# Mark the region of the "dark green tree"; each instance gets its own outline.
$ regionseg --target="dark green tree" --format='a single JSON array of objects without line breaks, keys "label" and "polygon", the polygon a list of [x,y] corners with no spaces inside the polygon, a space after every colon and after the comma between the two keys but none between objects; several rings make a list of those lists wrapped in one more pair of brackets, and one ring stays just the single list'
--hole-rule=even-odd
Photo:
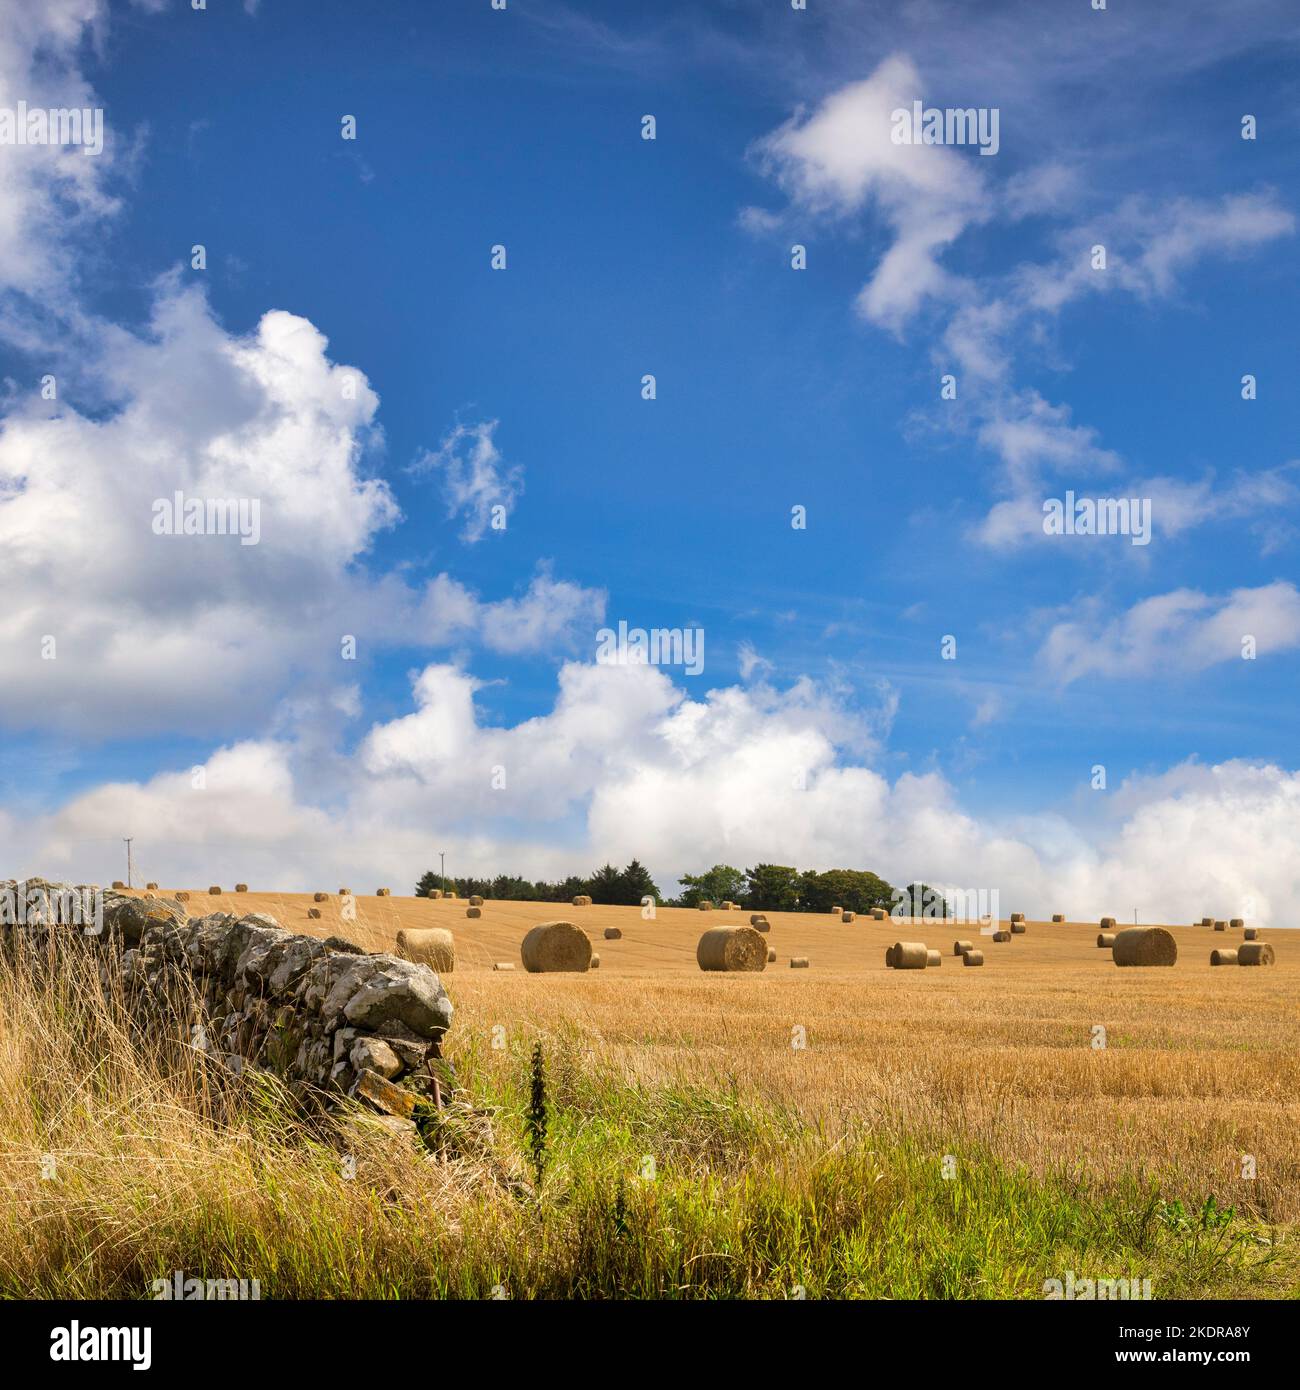
[{"label": "dark green tree", "polygon": [[570,902],[574,896],[587,893],[589,888],[589,882],[580,876],[571,875],[555,886],[557,895],[554,901]]},{"label": "dark green tree", "polygon": [[799,900],[799,873],[796,867],[761,863],[746,871],[747,887],[742,899],[746,908],[753,910],[797,911]]},{"label": "dark green tree", "polygon": [[800,877],[800,905],[805,911],[824,912],[836,905],[855,912],[866,912],[875,907],[890,909],[895,901],[895,891],[891,885],[873,873],[848,869],[833,869],[822,872],[806,871]]},{"label": "dark green tree", "polygon": [[923,883],[915,882],[902,891],[900,906],[896,910],[898,915],[905,916],[942,919],[950,915],[949,903],[939,891]]},{"label": "dark green tree", "polygon": [[718,904],[727,900],[739,901],[747,889],[746,877],[740,870],[728,865],[717,864],[702,875],[684,874],[680,876],[682,890],[678,900],[679,906],[696,907],[702,899]]},{"label": "dark green tree", "polygon": [[652,897],[657,903],[661,900],[660,891],[648,871],[635,857],[625,868],[620,876],[620,893],[619,902],[629,905],[639,905],[646,896]]},{"label": "dark green tree", "polygon": [[621,875],[616,867],[608,863],[592,875],[585,890],[592,898],[593,903],[599,905],[609,905],[621,902]]}]

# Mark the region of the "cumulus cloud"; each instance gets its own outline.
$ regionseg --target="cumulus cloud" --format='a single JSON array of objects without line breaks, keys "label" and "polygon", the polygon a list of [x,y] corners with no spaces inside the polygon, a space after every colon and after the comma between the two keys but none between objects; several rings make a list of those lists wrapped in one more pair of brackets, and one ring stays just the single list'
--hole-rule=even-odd
[{"label": "cumulus cloud", "polygon": [[[330,360],[326,337],[306,318],[273,309],[246,335],[233,335],[216,322],[202,292],[169,275],[160,282],[147,331],[102,328],[103,375],[114,401],[108,410],[85,414],[68,402],[17,401],[0,426],[0,533],[12,594],[0,617],[0,642],[9,675],[0,692],[0,717],[10,724],[114,733],[209,725],[264,715],[302,673],[341,679],[344,639],[352,636],[358,649],[476,642],[506,653],[560,653],[584,638],[603,613],[605,596],[540,571],[521,595],[486,602],[447,574],[416,587],[394,574],[372,574],[365,561],[377,535],[401,520],[394,496],[372,467],[383,438],[377,424],[378,399],[362,371]],[[238,500],[257,507],[260,534],[255,545],[231,535],[158,533],[159,505],[174,512],[177,493],[185,500]]]},{"label": "cumulus cloud", "polygon": [[743,868],[763,859],[809,867],[868,866],[900,885],[917,878],[949,888],[997,890],[1002,903],[1039,916],[1061,909],[1082,919],[1137,909],[1146,920],[1189,921],[1206,912],[1284,922],[1300,885],[1300,774],[1256,763],[1186,764],[1159,778],[1131,778],[1113,796],[1103,820],[1085,824],[1065,813],[975,818],[959,808],[952,787],[937,773],[889,778],[870,764],[876,747],[870,723],[817,685],[728,687],[691,700],[656,668],[572,664],[563,667],[555,706],[543,715],[501,728],[485,723],[475,707],[476,678],[452,666],[429,666],[415,679],[413,712],[376,725],[353,755],[339,757],[330,787],[305,792],[302,751],[290,739],[243,742],[214,753],[198,782],[188,770],[94,789],[48,816],[11,828],[16,851],[46,872],[108,875],[116,869],[116,835],[134,833],[138,862],[149,876],[176,883],[239,878],[290,891],[340,875],[367,881],[413,882],[441,848],[457,873],[508,871],[554,877],[637,855],[665,886],[682,874],[722,860]]},{"label": "cumulus cloud", "polygon": [[607,600],[604,591],[585,588],[569,581],[555,579],[548,565],[542,565],[519,596],[485,602],[448,574],[441,574],[426,585],[420,606],[411,623],[411,632],[422,644],[443,645],[472,638],[487,648],[504,654],[547,653],[562,654],[584,644],[594,647],[596,630],[603,619]]},{"label": "cumulus cloud", "polygon": [[[75,349],[77,371],[58,373],[57,400],[10,390],[0,426],[0,535],[9,598],[0,614],[1,722],[12,727],[63,730],[90,737],[183,731],[217,737],[268,719],[288,693],[317,696],[352,679],[346,660],[385,648],[480,644],[501,653],[557,655],[573,648],[603,615],[604,594],[553,577],[544,564],[522,592],[488,601],[445,573],[423,583],[373,565],[375,538],[402,520],[394,495],[379,473],[384,451],[377,397],[362,370],[331,360],[325,334],[305,317],[272,308],[242,335],[219,324],[203,293],[174,270],[157,280],[148,323],[136,330],[105,322],[82,305],[76,273],[86,264],[84,226],[117,211],[109,186],[122,167],[111,140],[99,156],[50,145],[7,146],[0,164],[0,324],[11,343],[46,363]],[[0,11],[0,105],[99,106],[77,62],[87,39],[101,40],[109,17],[98,0],[51,0]],[[495,421],[452,431],[437,454],[454,508],[476,539],[496,501],[514,503],[522,471],[504,466],[493,441]],[[240,536],[182,526],[185,505],[237,514],[247,525]]]},{"label": "cumulus cloud", "polygon": [[[345,736],[365,706],[339,642],[421,649],[474,643],[503,654],[577,649],[604,613],[604,596],[538,570],[519,594],[486,599],[448,573],[420,582],[372,569],[374,539],[401,518],[379,471],[378,399],[361,371],[330,359],[326,337],[307,318],[273,309],[242,335],[223,328],[202,296],[171,275],[158,285],[151,322],[139,332],[107,326],[77,308],[73,240],[88,223],[113,216],[121,156],[111,137],[103,157],[38,147],[0,164],[0,286],[10,340],[31,345],[42,305],[74,322],[104,401],[14,402],[0,433],[0,537],[9,597],[0,619],[0,720],[98,734],[240,731],[200,766],[92,788],[45,815],[0,814],[8,845],[34,871],[111,877],[121,834],[133,834],[147,876],[174,883],[239,878],[293,890],[334,877],[410,883],[431,861],[435,837],[455,872],[515,869],[550,876],[638,854],[664,882],[716,860],[869,865],[893,879],[996,889],[1029,911],[1097,915],[1134,906],[1179,920],[1212,910],[1266,920],[1283,912],[1299,887],[1296,773],[1238,762],[1125,784],[1112,818],[1084,828],[1067,815],[972,818],[940,774],[887,776],[875,766],[898,701],[890,689],[865,713],[838,691],[805,679],[778,690],[753,650],[740,652],[744,684],[690,697],[657,669],[565,663],[551,709],[510,725],[486,722],[472,671],[422,654],[410,711],[374,724],[356,747]],[[880,218],[890,235],[856,302],[868,320],[899,332],[928,304],[954,306],[945,352],[995,387],[975,424],[1004,465],[1005,506],[1031,496],[1035,479],[1076,466],[1114,468],[1113,455],[1063,408],[1009,385],[1017,339],[1038,345],[1065,304],[1105,286],[1154,299],[1201,255],[1235,255],[1288,233],[1291,220],[1267,192],[1211,203],[1128,204],[1099,228],[1113,241],[1116,274],[1103,285],[1084,274],[1078,239],[1058,242],[1056,260],[1010,274],[985,293],[944,265],[944,254],[978,223],[1078,205],[1080,187],[1059,166],[1031,170],[999,192],[982,160],[942,147],[893,145],[891,111],[925,95],[911,60],[898,55],[772,133],[756,150],[801,216]],[[1216,598],[1181,590],[1112,620],[1091,609],[1048,634],[1043,659],[1058,679],[1153,669],[1154,660],[1209,662],[1239,655],[1240,629],[1255,632],[1262,655],[1298,641],[1297,592],[1283,583]],[[0,101],[94,105],[76,54],[106,8],[93,0],[53,0],[0,15]],[[494,505],[514,505],[523,473],[500,456],[493,421],[455,428],[423,462],[437,471],[467,542],[483,537]],[[256,498],[263,507],[260,543],[155,534],[152,503],[176,493]],[[1187,517],[1211,503],[1171,486],[1166,493]],[[750,211],[742,223],[758,233],[784,224],[780,215]],[[975,708],[976,726],[998,716],[992,696]]]}]

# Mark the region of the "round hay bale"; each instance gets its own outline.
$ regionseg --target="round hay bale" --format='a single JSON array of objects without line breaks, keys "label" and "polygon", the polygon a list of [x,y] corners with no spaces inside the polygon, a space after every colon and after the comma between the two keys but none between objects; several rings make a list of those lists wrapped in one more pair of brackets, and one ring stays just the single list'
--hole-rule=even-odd
[{"label": "round hay bale", "polygon": [[209,887],[208,892],[211,895],[218,895],[222,893],[222,890],[219,885],[213,885]]},{"label": "round hay bale", "polygon": [[443,895],[447,900],[457,900],[457,893],[453,890],[446,890]]},{"label": "round hay bale", "polygon": [[339,896],[350,896],[352,891],[349,887],[339,887],[338,892]]},{"label": "round hay bale", "polygon": [[191,894],[187,891],[180,891],[174,895],[179,902],[189,902]]},{"label": "round hay bale", "polygon": [[617,940],[622,938],[622,932],[620,928],[616,927],[608,927],[604,929],[604,939],[611,940]]},{"label": "round hay bale", "polygon": [[709,911],[713,910],[713,903],[708,900],[701,900],[698,905],[700,911]]},{"label": "round hay bale", "polygon": [[888,915],[884,908],[873,908],[870,915],[874,920],[881,921],[886,920]]},{"label": "round hay bale", "polygon": [[576,907],[587,907],[592,905],[592,900],[590,896],[586,895],[576,895],[572,901],[572,905]]},{"label": "round hay bale", "polygon": [[995,942],[1009,942],[1013,936],[1009,930],[1003,930],[1001,929],[994,932],[991,939]]},{"label": "round hay bale", "polygon": [[777,958],[775,949],[769,947],[767,954],[768,963],[775,963]]},{"label": "round hay bale", "polygon": [[891,945],[886,949],[885,958],[885,963],[887,968],[895,968],[895,947]]},{"label": "round hay bale", "polygon": [[790,967],[793,969],[809,969],[809,957],[792,957],[790,961]]},{"label": "round hay bale", "polygon": [[1234,948],[1216,948],[1211,951],[1210,960],[1211,966],[1234,965],[1238,963],[1238,950]]},{"label": "round hay bale", "polygon": [[942,957],[941,952],[937,949],[927,949],[927,968],[936,968],[942,966]]},{"label": "round hay bale", "polygon": [[851,923],[855,921],[855,912],[847,910],[841,913],[841,921],[844,923]]},{"label": "round hay bale", "polygon": [[763,971],[767,963],[767,947],[760,933],[748,926],[710,928],[701,936],[697,945],[697,961],[701,970],[710,971],[743,972]]},{"label": "round hay bale", "polygon": [[600,958],[599,954],[593,954],[588,968],[593,969],[599,968],[600,964]]},{"label": "round hay bale", "polygon": [[983,952],[979,950],[972,949],[963,953],[963,965],[967,967],[982,966],[984,962]]},{"label": "round hay bale", "polygon": [[955,940],[953,947],[953,956],[960,956],[973,949],[974,949],[973,942],[966,940]]},{"label": "round hay bale", "polygon": [[1096,940],[1096,944],[1098,948],[1108,949],[1113,948],[1115,941],[1115,933],[1099,933]]},{"label": "round hay bale", "polygon": [[1163,928],[1153,927],[1124,929],[1116,934],[1113,949],[1114,962],[1119,966],[1173,966],[1177,959],[1177,944],[1172,934]]},{"label": "round hay bale", "polygon": [[493,966],[494,971],[514,971],[515,967],[513,963],[509,962],[495,962]]},{"label": "round hay bale", "polygon": [[750,918],[750,925],[760,932],[766,932],[770,930],[770,926],[764,914],[752,914]]},{"label": "round hay bale", "polygon": [[839,915],[843,910],[840,905],[835,905],[830,909],[831,915]]},{"label": "round hay bale", "polygon": [[328,894],[320,891],[313,893],[313,901],[319,903],[328,901]]},{"label": "round hay bale", "polygon": [[1201,919],[1201,925],[1205,927],[1212,927],[1214,923],[1214,918],[1207,916]]},{"label": "round hay bale", "polygon": [[1010,922],[1013,923],[1024,920],[1024,914],[1019,912],[1013,912],[1010,916]]},{"label": "round hay bale", "polygon": [[574,924],[563,920],[539,924],[529,931],[521,942],[521,955],[524,968],[531,973],[581,973],[589,969],[592,952],[591,944],[585,933]]},{"label": "round hay bale", "polygon": [[432,888],[428,890],[427,896],[433,900],[440,900],[443,896],[443,890],[435,888]]},{"label": "round hay bale", "polygon": [[1117,923],[1115,917],[1103,917],[1100,922],[1100,927],[1103,931],[1110,930],[1114,931],[1117,927]]},{"label": "round hay bale", "polygon": [[1246,941],[1256,941],[1258,933],[1257,928],[1253,927],[1246,927],[1243,931],[1243,936]]},{"label": "round hay bale", "polygon": [[1065,919],[1064,914],[1056,913],[1058,914],[1053,914],[1051,920],[1053,924],[1059,924],[1064,923]]},{"label": "round hay bale", "polygon": [[1237,950],[1237,960],[1239,965],[1246,966],[1256,966],[1271,965],[1275,963],[1275,953],[1271,944],[1256,941],[1242,944]]},{"label": "round hay bale", "polygon": [[158,882],[147,882],[146,885],[146,890],[158,890]]},{"label": "round hay bale", "polygon": [[1021,918],[1010,922],[1010,932],[1013,934],[1026,934],[1027,928],[1025,921]]},{"label": "round hay bale", "polygon": [[1230,927],[1234,930],[1240,930],[1244,928],[1244,920],[1239,918],[1230,919]]},{"label": "round hay bale", "polygon": [[320,908],[313,907],[308,909],[308,917],[311,919],[320,919],[322,914]]},{"label": "round hay bale", "polygon": [[126,885],[124,881],[118,880],[114,880],[111,885],[112,889],[118,890],[125,889]]},{"label": "round hay bale", "polygon": [[455,942],[451,931],[441,928],[422,929],[400,929],[396,935],[397,954],[408,961],[427,965],[437,973],[448,973],[455,970]]},{"label": "round hay bale", "polygon": [[929,951],[923,942],[899,942],[893,945],[893,965],[895,969],[925,969],[929,962]]},{"label": "round hay bale", "polygon": [[387,896],[391,895],[391,889],[386,887],[381,887],[376,890],[376,896]]},{"label": "round hay bale", "polygon": [[466,917],[470,919],[479,919],[482,915],[482,908],[475,906],[468,906],[466,909]]},{"label": "round hay bale", "polygon": [[471,895],[468,900],[469,905],[473,907],[482,907],[484,904],[484,898],[480,895]]},{"label": "round hay bale", "polygon": [[239,893],[245,893],[249,892],[247,883],[236,883],[234,892]]},{"label": "round hay bale", "polygon": [[1226,931],[1227,927],[1226,921],[1220,920],[1215,920],[1213,923],[1213,931],[1220,932]]}]

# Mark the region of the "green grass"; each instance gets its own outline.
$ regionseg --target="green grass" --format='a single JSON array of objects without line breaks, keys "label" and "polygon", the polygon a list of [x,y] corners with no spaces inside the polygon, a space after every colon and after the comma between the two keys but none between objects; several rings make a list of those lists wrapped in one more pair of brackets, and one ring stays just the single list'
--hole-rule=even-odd
[{"label": "green grass", "polygon": [[[54,1077],[30,1068],[57,1066],[58,1020],[48,1020],[42,1048],[9,1049],[0,1073],[0,1183],[0,1296],[145,1297],[151,1281],[181,1269],[188,1277],[259,1279],[263,1298],[1039,1298],[1048,1277],[1151,1279],[1155,1298],[1296,1296],[1300,1289],[1295,1253],[1284,1232],[1248,1223],[1213,1192],[1182,1202],[1140,1172],[1101,1184],[1082,1169],[1035,1175],[1004,1163],[958,1134],[920,1134],[881,1124],[835,1142],[797,1115],[744,1098],[721,1082],[642,1087],[600,1071],[576,1043],[550,1037],[544,1046],[545,1127],[540,1133],[531,1042],[507,1053],[463,1047],[456,1064],[474,1109],[492,1120],[448,1121],[444,1136],[460,1157],[438,1163],[355,1112],[320,1128],[294,1122],[275,1079],[257,1075],[230,1082],[214,1100],[212,1079],[122,1052],[122,1040],[105,1028],[101,1066]],[[34,1172],[43,1151],[58,1155],[58,1180],[42,1183]],[[356,1159],[356,1176],[345,1176],[343,1154]]]}]

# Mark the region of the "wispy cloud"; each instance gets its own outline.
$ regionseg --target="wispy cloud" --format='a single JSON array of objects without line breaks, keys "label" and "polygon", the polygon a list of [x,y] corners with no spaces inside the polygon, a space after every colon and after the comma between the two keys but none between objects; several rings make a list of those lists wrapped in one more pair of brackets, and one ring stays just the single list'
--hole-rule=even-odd
[{"label": "wispy cloud", "polygon": [[410,468],[413,473],[433,472],[440,476],[449,519],[463,517],[462,539],[471,544],[478,542],[497,521],[496,529],[504,530],[508,516],[523,489],[524,469],[519,465],[506,465],[494,438],[499,421],[493,420],[470,425],[457,424],[444,438],[437,449],[423,453]]},{"label": "wispy cloud", "polygon": [[1300,592],[1289,582],[1279,581],[1258,588],[1241,588],[1217,597],[1188,587],[1145,599],[1115,617],[1105,617],[1099,600],[1086,604],[1083,613],[1052,626],[1039,655],[1049,674],[1064,685],[1089,676],[1148,678],[1197,672],[1228,661],[1241,661],[1249,638],[1257,659],[1300,646]]}]

